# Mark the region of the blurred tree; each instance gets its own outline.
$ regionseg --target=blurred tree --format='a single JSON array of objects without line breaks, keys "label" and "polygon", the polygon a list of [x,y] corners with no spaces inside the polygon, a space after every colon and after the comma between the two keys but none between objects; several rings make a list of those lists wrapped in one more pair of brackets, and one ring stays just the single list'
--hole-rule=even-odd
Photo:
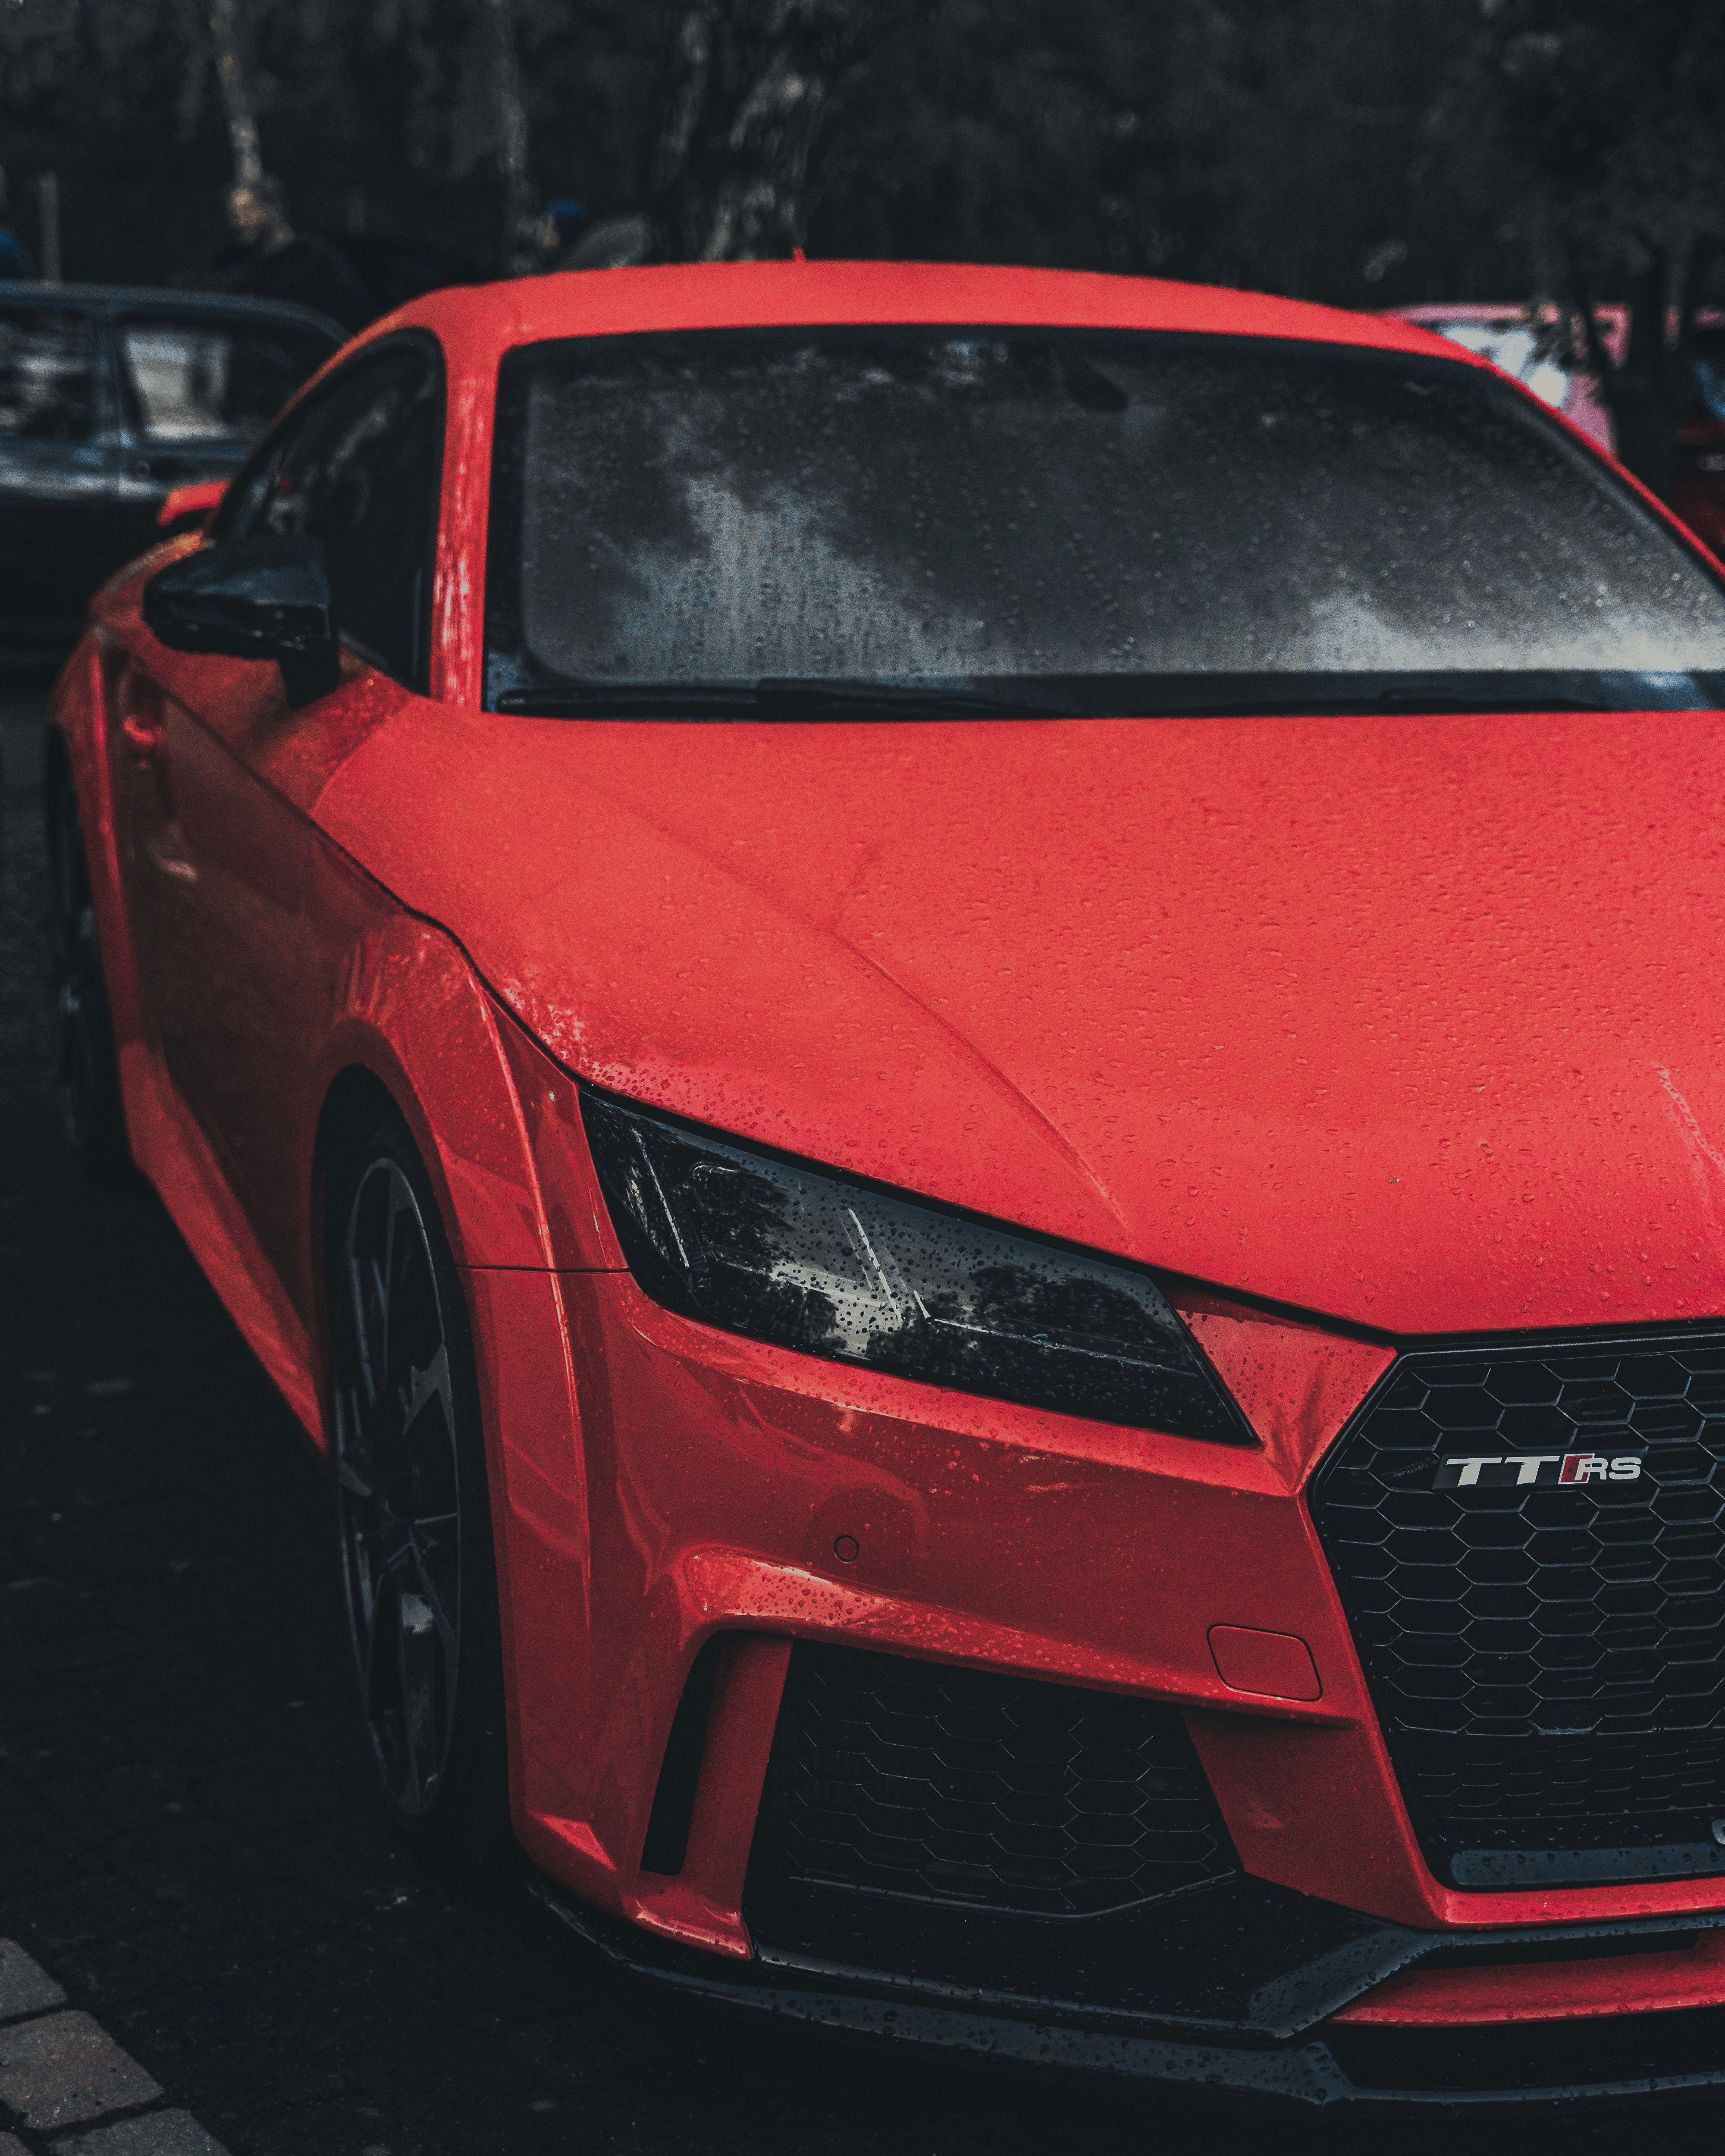
[{"label": "blurred tree", "polygon": [[520,274],[532,266],[540,251],[534,191],[529,167],[529,122],[523,95],[513,0],[476,0],[487,30],[494,129],[494,150],[503,192],[502,261],[506,270]]},{"label": "blurred tree", "polygon": [[656,148],[653,192],[659,250],[673,259],[705,260],[787,256],[804,240],[810,157],[836,100],[878,48],[911,16],[919,0],[687,0],[676,23],[661,100],[663,120]]},{"label": "blurred tree", "polygon": [[233,153],[235,187],[253,193],[262,188],[265,176],[249,74],[241,46],[234,0],[211,0],[209,24],[212,55],[222,93]]},{"label": "blurred tree", "polygon": [[1247,285],[1367,307],[1459,294],[1519,269],[1495,236],[1490,204],[1460,215],[1448,174],[1420,175],[1420,126],[1435,80],[1454,62],[1471,30],[1471,0],[1162,0],[1153,8],[1112,0],[942,0],[880,51],[837,111],[811,183],[810,239],[819,252],[1055,263]]},{"label": "blurred tree", "polygon": [[[1475,59],[1479,0],[240,0],[262,162],[283,181],[295,228],[449,244],[501,265],[532,206],[568,195],[603,218],[650,209],[661,256],[824,253],[1040,262],[1250,284],[1359,305],[1430,297],[1517,296],[1524,267],[1502,230],[1526,188],[1500,131],[1451,85],[1450,124],[1469,136],[1465,157],[1420,123],[1435,83]],[[26,203],[35,171],[62,171],[72,275],[196,278],[223,242],[221,203],[231,163],[212,64],[207,0],[0,0],[0,147]]]},{"label": "blurred tree", "polygon": [[[1481,0],[1479,29],[1435,107],[1429,126],[1449,161],[1519,217],[1539,295],[1563,301],[1610,405],[1622,459],[1658,493],[1670,491],[1681,410],[1689,392],[1694,316],[1725,240],[1725,8],[1707,0]],[[1626,351],[1614,365],[1595,331],[1594,302],[1608,294],[1629,297],[1632,319]]]}]

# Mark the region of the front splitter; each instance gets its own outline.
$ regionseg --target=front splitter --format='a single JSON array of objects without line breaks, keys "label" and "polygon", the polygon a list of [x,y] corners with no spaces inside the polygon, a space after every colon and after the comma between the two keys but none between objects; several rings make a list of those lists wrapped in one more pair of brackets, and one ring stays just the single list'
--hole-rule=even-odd
[{"label": "front splitter", "polygon": [[[574,1901],[536,1873],[529,1891],[557,1921],[621,1970],[680,1993],[860,2038],[881,2039],[1007,2063],[1157,2082],[1279,2106],[1389,2112],[1464,2110],[1471,2114],[1536,2107],[1639,2103],[1725,2089],[1725,2007],[1473,2030],[1461,2027],[1428,2031],[1327,2026],[1345,1998],[1323,1999],[1332,1989],[1355,1998],[1395,1970],[1465,1948],[1488,1953],[1522,1943],[1542,1950],[1650,1935],[1661,1928],[1630,1922],[1474,1935],[1415,1933],[1364,1920],[1366,1933],[1314,1968],[1292,1970],[1252,1994],[1255,2023],[1163,2022],[1143,2014],[1010,1994],[813,1958],[767,1944],[751,1962],[735,1961],[685,1947]],[[1509,2072],[1499,2069],[1506,2036],[1515,2045]],[[1319,2015],[1300,2028],[1289,2023],[1322,2003]]]}]

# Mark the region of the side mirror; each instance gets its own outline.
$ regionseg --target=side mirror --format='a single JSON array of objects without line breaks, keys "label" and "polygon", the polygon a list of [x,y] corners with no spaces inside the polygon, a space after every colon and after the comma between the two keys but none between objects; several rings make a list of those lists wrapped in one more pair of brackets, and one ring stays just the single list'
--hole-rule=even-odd
[{"label": "side mirror", "polygon": [[157,572],[144,587],[143,620],[160,641],[172,649],[280,662],[290,703],[296,707],[334,688],[340,680],[340,650],[322,542],[314,538],[268,537],[239,541],[193,552]]}]

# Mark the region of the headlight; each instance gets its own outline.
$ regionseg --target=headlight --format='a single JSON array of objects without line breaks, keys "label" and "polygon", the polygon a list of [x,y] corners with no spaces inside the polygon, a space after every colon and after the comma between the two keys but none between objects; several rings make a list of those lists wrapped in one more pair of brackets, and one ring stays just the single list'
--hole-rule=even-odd
[{"label": "headlight", "polygon": [[583,1113],[598,1173],[627,1263],[642,1290],[661,1305],[719,1327],[829,1359],[853,1363],[960,1390],[1189,1437],[1250,1443],[1250,1432],[1170,1305],[1147,1272],[774,1155],[582,1089]]}]

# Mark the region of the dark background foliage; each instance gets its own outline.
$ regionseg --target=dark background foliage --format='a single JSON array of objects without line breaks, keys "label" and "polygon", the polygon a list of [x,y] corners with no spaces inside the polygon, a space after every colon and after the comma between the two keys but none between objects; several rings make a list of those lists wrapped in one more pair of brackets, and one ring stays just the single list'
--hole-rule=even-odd
[{"label": "dark background foliage", "polygon": [[[510,252],[492,18],[509,6],[529,140],[526,191],[539,201],[574,195],[599,213],[647,209],[661,255],[814,254],[1023,261],[1201,278],[1357,305],[1544,293],[1621,296],[1652,275],[1674,299],[1700,295],[1717,273],[1725,133],[1725,10],[1714,0],[240,0],[241,35],[269,169],[281,179],[295,227],[438,239],[495,267]],[[33,244],[36,174],[59,172],[68,276],[165,282],[203,280],[225,239],[222,192],[232,170],[203,0],[0,0],[0,156],[12,182],[13,223]]]}]

